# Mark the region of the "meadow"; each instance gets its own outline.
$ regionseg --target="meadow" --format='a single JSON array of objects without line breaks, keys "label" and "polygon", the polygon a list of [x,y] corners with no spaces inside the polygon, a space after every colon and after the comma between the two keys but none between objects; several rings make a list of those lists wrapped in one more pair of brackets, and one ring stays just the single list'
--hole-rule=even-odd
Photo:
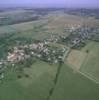
[{"label": "meadow", "polygon": [[37,28],[42,26],[43,25],[47,23],[47,20],[39,20],[37,21],[25,22],[18,24],[9,25],[5,26],[1,26],[0,29],[0,34],[9,33],[22,32],[24,32],[30,30],[37,29]]},{"label": "meadow", "polygon": [[94,79],[98,84],[99,82],[99,43],[95,42],[92,42],[87,45],[89,46],[87,46],[82,50],[88,51],[88,56],[87,56],[85,61],[82,65],[80,69],[80,71],[87,75],[91,78]]},{"label": "meadow", "polygon": [[65,61],[65,64],[68,64],[69,67],[72,68],[75,73],[77,72],[89,79],[94,82],[98,84],[99,84],[99,66],[98,68],[99,62],[99,54],[98,56],[99,52],[99,43],[97,42],[88,41],[90,42],[83,48],[81,49],[83,50],[78,51],[80,50],[71,50],[71,51]]},{"label": "meadow", "polygon": [[58,81],[55,87],[55,89],[53,93],[53,95],[52,95],[50,100],[98,100],[99,98],[99,94],[98,96],[99,90],[99,85],[93,82],[87,78],[82,75],[78,73],[74,73],[74,71],[67,65],[63,65],[61,71],[60,75],[59,76]]},{"label": "meadow", "polygon": [[7,71],[6,76],[6,78],[1,82],[0,83],[0,100],[34,100],[32,99],[37,100],[46,100],[47,97],[49,93],[50,87],[51,89],[54,85],[54,82],[53,81],[55,77],[57,69],[57,65],[50,65],[46,63],[41,61],[38,61],[29,68],[25,68],[24,71],[24,72],[28,74],[29,76],[28,78],[24,76],[23,77],[18,79],[17,77],[17,73],[16,73],[14,68],[9,68],[5,71]]}]

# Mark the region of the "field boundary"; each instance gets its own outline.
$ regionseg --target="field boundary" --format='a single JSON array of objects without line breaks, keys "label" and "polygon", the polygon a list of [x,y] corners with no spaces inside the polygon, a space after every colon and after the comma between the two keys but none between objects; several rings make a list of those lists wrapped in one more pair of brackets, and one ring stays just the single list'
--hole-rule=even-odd
[{"label": "field boundary", "polygon": [[92,81],[97,84],[99,84],[99,82],[95,79],[91,78],[91,77],[84,73],[79,70],[75,70],[74,68],[70,66],[71,65],[66,62],[69,67],[75,72],[73,73],[78,73],[82,75],[88,79]]},{"label": "field boundary", "polygon": [[99,82],[96,80],[92,78],[86,74],[80,71],[77,72],[82,75],[88,79],[96,83],[97,84],[99,84]]},{"label": "field boundary", "polygon": [[95,79],[92,78],[86,74],[80,71],[81,70],[76,70],[67,63],[67,65],[75,72],[73,73],[78,73],[82,75],[88,79],[92,81],[97,84],[99,84],[99,82]]}]

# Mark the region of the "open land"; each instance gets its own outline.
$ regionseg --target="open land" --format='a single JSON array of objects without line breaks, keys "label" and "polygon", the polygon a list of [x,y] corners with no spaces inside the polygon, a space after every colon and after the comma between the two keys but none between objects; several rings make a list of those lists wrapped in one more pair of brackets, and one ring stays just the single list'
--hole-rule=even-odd
[{"label": "open land", "polygon": [[40,9],[23,9],[21,10],[15,10],[0,12],[0,100],[99,100],[99,43],[99,20],[89,14],[85,16],[81,16],[79,12],[78,13],[74,11],[75,14],[71,14],[65,13],[64,9],[58,10]]},{"label": "open land", "polygon": [[[66,63],[68,63],[70,66],[73,67],[74,70],[76,70],[76,71],[79,70],[85,59],[86,59],[87,53],[75,50],[72,50],[67,59],[67,62]],[[74,66],[74,67],[73,67]]]},{"label": "open land", "polygon": [[[98,59],[99,61],[99,54],[98,56],[99,52],[99,49],[98,51],[99,47],[99,44],[94,42],[95,43],[89,44],[88,49],[87,48],[86,46],[85,49],[88,50],[89,48],[89,51],[88,56],[87,56],[85,61],[81,67],[80,71],[81,69],[81,73],[82,71],[84,73],[98,82],[99,82],[99,77],[98,72],[99,74],[98,70],[99,72],[99,64]],[[90,45],[92,45],[91,49],[90,46]]]}]

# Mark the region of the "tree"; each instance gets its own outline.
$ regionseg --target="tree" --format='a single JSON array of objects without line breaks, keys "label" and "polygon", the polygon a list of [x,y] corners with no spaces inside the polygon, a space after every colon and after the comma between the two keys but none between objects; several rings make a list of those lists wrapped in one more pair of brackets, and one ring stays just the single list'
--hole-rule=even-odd
[{"label": "tree", "polygon": [[89,53],[89,50],[86,50],[86,53]]}]

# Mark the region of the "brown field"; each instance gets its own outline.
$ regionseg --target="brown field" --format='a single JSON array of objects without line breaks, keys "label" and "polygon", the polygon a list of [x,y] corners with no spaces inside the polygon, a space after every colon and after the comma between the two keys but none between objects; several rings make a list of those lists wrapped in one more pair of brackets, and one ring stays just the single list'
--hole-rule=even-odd
[{"label": "brown field", "polygon": [[91,27],[95,27],[99,26],[99,20],[93,19],[95,18],[84,17],[72,15],[62,14],[64,13],[60,14],[61,13],[57,14],[50,14],[45,18],[49,20],[47,25],[43,27],[47,30],[47,32],[51,33],[55,33],[59,35],[65,34],[67,37],[69,34],[69,33],[65,31],[68,27],[69,28],[73,27],[77,28],[83,25],[85,25]]},{"label": "brown field", "polygon": [[62,15],[55,17],[53,21],[51,21],[48,25],[49,28],[59,28],[64,27],[64,28],[68,26],[68,27],[71,26],[75,25],[75,26],[79,24],[82,24],[83,19],[80,17],[68,15],[60,16]]},{"label": "brown field", "polygon": [[61,32],[61,35],[64,34],[66,35],[66,33],[68,37],[69,33],[64,32],[67,27],[72,27],[73,26],[77,27],[78,25],[82,25],[83,19],[83,18],[76,16],[69,15],[63,14],[62,15],[60,14],[57,15],[53,14],[48,16],[50,17],[48,18],[49,20],[48,24],[45,26],[45,29],[49,30],[47,31],[54,33],[52,32],[59,34],[59,36]]},{"label": "brown field", "polygon": [[91,17],[87,18],[88,19],[84,20],[85,25],[89,26],[90,27],[99,27],[99,20],[94,18],[89,18]]},{"label": "brown field", "polygon": [[53,15],[51,20],[46,27],[50,29],[63,28],[74,26],[77,27],[79,25],[83,25],[83,24],[91,26],[95,26],[99,25],[99,20],[97,20],[93,18],[84,17],[72,15],[68,15],[65,14],[61,15]]},{"label": "brown field", "polygon": [[76,50],[72,50],[69,55],[66,62],[70,65],[70,68],[71,66],[74,70],[78,71],[83,63],[87,55],[85,52],[83,52]]}]

